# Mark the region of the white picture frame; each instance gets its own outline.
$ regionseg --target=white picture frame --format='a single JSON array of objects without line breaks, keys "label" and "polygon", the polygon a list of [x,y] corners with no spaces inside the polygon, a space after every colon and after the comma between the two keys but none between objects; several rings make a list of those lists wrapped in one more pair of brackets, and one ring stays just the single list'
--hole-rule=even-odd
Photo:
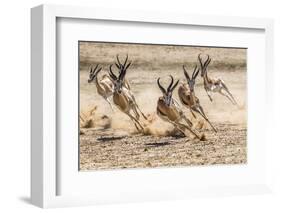
[{"label": "white picture frame", "polygon": [[[44,208],[55,207],[100,204],[98,203],[135,202],[150,200],[181,199],[189,197],[242,194],[262,193],[271,191],[270,179],[271,177],[271,166],[268,160],[269,152],[264,151],[262,158],[264,162],[264,166],[260,169],[258,174],[263,173],[263,177],[253,184],[245,183],[230,185],[221,185],[206,187],[200,187],[199,183],[195,183],[193,188],[183,186],[182,188],[171,186],[168,188],[152,192],[146,191],[139,194],[137,189],[133,192],[134,185],[130,185],[130,193],[124,191],[121,197],[119,193],[113,192],[108,194],[98,195],[58,195],[58,175],[60,167],[56,166],[59,158],[56,144],[57,136],[56,124],[57,118],[56,110],[57,106],[57,88],[60,83],[56,77],[57,62],[56,61],[56,50],[57,22],[58,18],[92,20],[115,20],[120,22],[151,23],[158,25],[168,25],[195,26],[234,29],[254,29],[263,31],[264,35],[265,47],[264,69],[262,74],[266,75],[265,82],[265,87],[261,89],[264,93],[266,97],[264,105],[266,105],[268,111],[273,108],[273,101],[270,92],[273,86],[270,80],[273,75],[273,21],[269,19],[243,18],[237,17],[222,17],[198,15],[157,13],[142,11],[126,11],[68,6],[42,5],[31,9],[31,56],[32,60],[31,73],[31,144],[31,200],[33,204]],[[261,142],[263,147],[269,150],[271,137],[270,120],[270,116],[258,119],[266,119],[266,129],[264,137],[265,140]],[[164,170],[158,169],[154,170],[146,175],[161,177],[161,174],[173,171],[177,174],[176,170],[165,168]],[[133,174],[141,171],[130,170],[128,177]],[[265,110],[262,106],[260,110]],[[107,175],[111,172],[107,170]],[[199,171],[197,175],[201,175]]]}]

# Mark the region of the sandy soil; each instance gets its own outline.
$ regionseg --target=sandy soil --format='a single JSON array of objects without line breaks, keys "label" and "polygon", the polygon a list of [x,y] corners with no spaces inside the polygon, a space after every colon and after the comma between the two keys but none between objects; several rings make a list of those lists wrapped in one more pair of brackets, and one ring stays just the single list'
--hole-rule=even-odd
[{"label": "sandy soil", "polygon": [[[246,49],[238,49],[167,46],[136,45],[91,43],[82,42],[80,46],[80,111],[86,113],[90,108],[97,107],[91,116],[92,122],[91,128],[81,128],[80,143],[80,170],[127,168],[133,168],[181,166],[221,164],[235,164],[247,162],[246,143],[247,125],[246,98],[247,94],[246,75]],[[169,80],[168,75],[172,74],[175,78],[185,82],[181,64],[186,64],[190,71],[192,66],[196,63],[197,57],[199,52],[210,54],[213,60],[210,65],[209,76],[222,78],[226,83],[240,106],[234,106],[224,97],[218,94],[213,95],[214,102],[210,102],[203,87],[202,77],[198,76],[195,89],[196,95],[200,100],[201,104],[209,118],[218,130],[215,134],[206,123],[199,132],[205,133],[207,140],[201,141],[176,134],[172,134],[173,127],[163,121],[155,115],[157,99],[162,95],[155,81],[160,76],[165,86]],[[127,53],[133,62],[126,76],[132,86],[132,90],[140,107],[154,121],[149,123],[142,121],[146,128],[146,135],[137,134],[133,125],[126,115],[121,112],[115,107],[113,112],[103,98],[97,94],[95,84],[87,84],[89,65],[99,63],[104,68],[100,75],[105,74],[109,65],[115,61],[115,55],[119,54],[123,59]],[[178,101],[177,88],[172,96]],[[202,123],[201,119],[193,120],[195,124]],[[188,117],[191,118],[189,111],[184,109]]]}]

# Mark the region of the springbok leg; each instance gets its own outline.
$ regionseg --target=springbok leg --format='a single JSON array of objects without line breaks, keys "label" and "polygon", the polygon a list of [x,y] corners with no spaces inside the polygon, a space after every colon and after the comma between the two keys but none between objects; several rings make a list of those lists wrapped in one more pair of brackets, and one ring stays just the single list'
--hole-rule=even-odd
[{"label": "springbok leg", "polygon": [[215,127],[214,127],[205,114],[203,108],[200,106],[197,107],[200,109],[194,108],[193,110],[200,114],[203,118],[205,120],[206,120],[211,127],[216,133],[217,131]]},{"label": "springbok leg", "polygon": [[205,90],[211,102],[213,101],[213,100],[211,96],[210,91],[208,91],[205,87]]},{"label": "springbok leg", "polygon": [[224,82],[221,82],[223,88],[226,92],[231,98],[232,99],[231,102],[235,104],[233,105],[237,105],[237,103],[234,97],[231,93],[228,88]]},{"label": "springbok leg", "polygon": [[144,129],[142,125],[140,124],[138,120],[129,113],[126,113],[134,122],[136,124],[142,129],[143,132],[144,130]]}]

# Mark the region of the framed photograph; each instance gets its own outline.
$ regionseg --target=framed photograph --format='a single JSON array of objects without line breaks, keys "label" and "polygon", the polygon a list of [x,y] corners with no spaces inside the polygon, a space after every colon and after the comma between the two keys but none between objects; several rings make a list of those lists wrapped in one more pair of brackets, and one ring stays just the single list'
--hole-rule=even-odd
[{"label": "framed photograph", "polygon": [[216,196],[250,194],[270,192],[271,167],[269,162],[271,135],[271,120],[270,111],[273,107],[273,101],[270,92],[273,86],[269,79],[273,77],[273,22],[269,19],[205,16],[182,14],[168,14],[134,11],[120,11],[78,7],[43,5],[31,9],[32,94],[31,193],[32,204],[43,207],[69,206],[124,202],[137,202],[149,200],[163,200],[205,196]]}]

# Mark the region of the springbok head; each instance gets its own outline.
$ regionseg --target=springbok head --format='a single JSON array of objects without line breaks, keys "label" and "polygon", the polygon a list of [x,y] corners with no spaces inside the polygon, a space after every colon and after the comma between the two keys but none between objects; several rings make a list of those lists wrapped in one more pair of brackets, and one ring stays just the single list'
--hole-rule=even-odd
[{"label": "springbok head", "polygon": [[97,75],[102,69],[101,66],[99,69],[99,65],[98,63],[94,69],[93,68],[91,65],[90,73],[89,74],[88,83],[90,83],[95,79]]},{"label": "springbok head", "polygon": [[205,77],[204,76],[207,72],[207,68],[211,61],[211,57],[210,59],[209,55],[207,55],[207,59],[203,62],[201,57],[201,53],[200,55],[199,53],[198,58],[201,70],[201,77]]},{"label": "springbok head", "polygon": [[170,106],[172,102],[172,94],[174,89],[175,89],[179,82],[179,79],[174,85],[174,80],[172,76],[170,74],[171,81],[166,91],[164,88],[160,83],[160,78],[157,79],[157,83],[160,89],[163,94],[164,101],[167,106]]},{"label": "springbok head", "polygon": [[194,92],[195,80],[198,75],[200,70],[197,66],[198,65],[196,65],[192,74],[191,79],[184,65],[183,66],[184,74],[186,78],[190,91],[190,92]]},{"label": "springbok head", "polygon": [[122,88],[124,84],[124,80],[127,70],[131,64],[131,60],[128,64],[128,54],[123,64],[120,61],[118,55],[116,56],[117,60],[117,64],[116,62],[115,64],[118,69],[119,73],[118,77],[116,76],[112,70],[112,65],[113,67],[112,63],[109,68],[109,74],[113,81],[114,85],[114,89],[119,93],[121,93]]},{"label": "springbok head", "polygon": [[126,69],[119,70],[119,74],[117,77],[112,70],[112,65],[113,67],[112,63],[109,68],[109,74],[113,81],[114,85],[114,90],[118,92],[120,94],[122,92],[122,88],[124,84],[124,80],[126,73]]},{"label": "springbok head", "polygon": [[120,74],[123,70],[123,72],[127,70],[130,66],[131,64],[131,60],[127,65],[128,59],[128,53],[126,57],[126,58],[123,64],[120,62],[119,57],[120,56],[116,55],[117,62],[115,62],[116,67],[118,68]]}]

